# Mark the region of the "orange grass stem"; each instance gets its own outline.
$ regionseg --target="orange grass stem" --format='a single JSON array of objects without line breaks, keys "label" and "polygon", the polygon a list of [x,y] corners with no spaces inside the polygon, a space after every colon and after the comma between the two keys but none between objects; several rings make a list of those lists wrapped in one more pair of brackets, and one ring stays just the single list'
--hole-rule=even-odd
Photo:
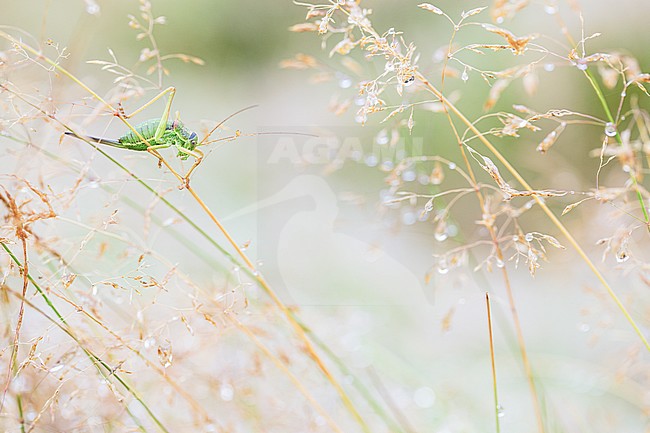
[{"label": "orange grass stem", "polygon": [[218,228],[233,248],[245,263],[249,271],[273,302],[281,311],[295,330],[309,356],[317,365],[323,374],[336,390],[339,396],[346,407],[363,429],[366,432],[370,433],[369,428],[357,410],[349,397],[343,388],[334,377],[322,360],[317,354],[311,341],[308,337],[303,327],[296,319],[293,313],[280,299],[251,261],[210,209],[190,185],[186,185],[186,189],[193,197]]}]

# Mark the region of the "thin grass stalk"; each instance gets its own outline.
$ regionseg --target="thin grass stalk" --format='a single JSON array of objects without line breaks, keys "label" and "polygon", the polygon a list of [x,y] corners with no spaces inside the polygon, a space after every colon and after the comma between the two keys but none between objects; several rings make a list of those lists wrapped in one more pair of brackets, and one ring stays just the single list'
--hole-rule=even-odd
[{"label": "thin grass stalk", "polygon": [[495,412],[496,433],[500,433],[500,407],[497,386],[497,379],[495,357],[494,349],[493,332],[490,297],[488,292],[486,292],[486,304],[488,325],[489,343],[493,389],[494,406]]},{"label": "thin grass stalk", "polygon": [[[54,306],[47,294],[34,279],[30,274],[26,274],[28,279],[55,314],[58,320],[57,321],[23,296],[9,288],[10,293],[30,307],[41,314],[65,333],[77,343],[103,378],[108,381],[110,377],[114,377],[142,406],[157,426],[165,433],[169,433],[169,431],[162,423],[140,396],[114,369],[82,344],[81,340],[76,336],[63,317]],[[21,267],[22,265],[20,261],[3,241],[0,244],[17,266]],[[135,423],[140,427],[141,431],[146,431],[141,423],[128,407],[128,404],[125,409]],[[102,369],[106,369],[106,374]]]},{"label": "thin grass stalk", "polygon": [[[149,152],[158,158],[166,167],[185,187],[199,205],[208,215],[245,263],[248,271],[283,313],[292,326],[303,343],[308,354],[338,393],[344,405],[365,432],[370,433],[370,430],[344,389],[334,377],[315,351],[313,346],[301,325],[296,321],[295,314],[282,302],[245,254],[208,207],[190,185],[185,183],[183,177],[176,172],[166,160],[155,150]],[[7,33],[0,31],[0,36],[19,46],[49,64],[58,71],[73,81],[113,112],[119,113],[115,108],[71,73],[57,63],[40,53],[29,45],[17,40]],[[122,115],[117,115],[140,140],[147,141]],[[114,159],[109,157],[109,159],[117,163]],[[103,154],[108,155],[100,150]]]},{"label": "thin grass stalk", "polygon": [[[573,236],[546,204],[538,195],[532,195],[534,199],[555,226],[559,229],[589,268],[605,288],[609,295],[618,307],[628,322],[633,328],[647,350],[650,351],[650,344],[615,292]],[[434,86],[423,76],[418,72],[418,79],[456,115],[477,137],[495,156],[527,191],[532,192],[532,188],[513,166],[509,162],[479,130],[456,108],[454,104],[450,101]]]}]

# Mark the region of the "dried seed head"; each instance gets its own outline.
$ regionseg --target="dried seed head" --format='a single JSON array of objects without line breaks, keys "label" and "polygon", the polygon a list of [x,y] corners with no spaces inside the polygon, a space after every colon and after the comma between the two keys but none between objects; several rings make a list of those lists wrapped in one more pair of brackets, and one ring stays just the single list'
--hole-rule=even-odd
[{"label": "dried seed head", "polygon": [[422,3],[418,5],[418,7],[428,11],[432,12],[436,14],[441,15],[443,14],[443,11],[438,8],[439,7],[434,6],[429,3]]},{"label": "dried seed head", "polygon": [[490,24],[483,24],[482,27],[488,31],[489,31],[505,38],[509,46],[515,55],[520,55],[524,53],[529,42],[535,39],[538,36],[534,34],[521,37],[517,37],[512,33],[505,29],[500,28]]},{"label": "dried seed head", "polygon": [[315,23],[307,22],[305,23],[296,24],[288,28],[289,31],[298,33],[307,32],[314,32],[318,31],[318,27]]},{"label": "dried seed head", "polygon": [[557,140],[559,136],[564,130],[566,126],[566,122],[562,122],[557,128],[549,133],[536,148],[537,151],[543,154],[545,154],[550,148]]}]

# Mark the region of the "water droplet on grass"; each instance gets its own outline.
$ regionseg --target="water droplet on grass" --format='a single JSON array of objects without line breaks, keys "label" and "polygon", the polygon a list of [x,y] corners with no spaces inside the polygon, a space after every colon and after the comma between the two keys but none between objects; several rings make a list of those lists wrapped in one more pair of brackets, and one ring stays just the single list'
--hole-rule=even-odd
[{"label": "water droplet on grass", "polygon": [[436,241],[441,242],[445,241],[448,237],[448,235],[446,231],[437,232],[437,230],[434,234],[434,237]]},{"label": "water droplet on grass", "polygon": [[418,217],[416,213],[410,210],[405,212],[402,215],[402,223],[406,225],[412,225],[416,223],[418,219]]},{"label": "water droplet on grass", "polygon": [[611,122],[608,122],[605,126],[605,134],[610,137],[612,137],[616,136],[617,132],[616,126]]},{"label": "water droplet on grass", "polygon": [[49,369],[50,374],[51,373],[54,373],[64,368],[65,366],[65,364],[58,364],[53,367]]},{"label": "water droplet on grass", "polygon": [[436,398],[435,392],[431,388],[427,387],[421,387],[415,391],[413,398],[414,403],[421,408],[429,408],[433,406],[435,402]]},{"label": "water droplet on grass", "polygon": [[348,77],[342,77],[339,81],[339,86],[344,89],[350,88],[352,84],[352,80]]},{"label": "water droplet on grass", "polygon": [[449,266],[447,262],[446,258],[442,257],[439,261],[437,265],[437,269],[438,273],[443,275],[448,273],[449,271]]},{"label": "water droplet on grass", "polygon": [[550,15],[556,14],[558,10],[557,6],[555,5],[549,4],[544,7],[545,12]]},{"label": "water droplet on grass", "polygon": [[414,170],[407,170],[402,173],[402,179],[406,182],[411,182],[415,180],[417,175],[416,174]]},{"label": "water droplet on grass", "polygon": [[233,386],[227,383],[223,383],[220,388],[220,396],[222,400],[227,401],[231,401],[234,397],[234,390]]},{"label": "water droplet on grass", "polygon": [[369,167],[373,167],[377,166],[378,162],[378,159],[376,155],[372,154],[371,155],[367,155],[365,159],[365,164]]},{"label": "water droplet on grass", "polygon": [[375,142],[378,144],[383,145],[388,143],[389,141],[389,137],[387,131],[383,128],[375,137]]}]

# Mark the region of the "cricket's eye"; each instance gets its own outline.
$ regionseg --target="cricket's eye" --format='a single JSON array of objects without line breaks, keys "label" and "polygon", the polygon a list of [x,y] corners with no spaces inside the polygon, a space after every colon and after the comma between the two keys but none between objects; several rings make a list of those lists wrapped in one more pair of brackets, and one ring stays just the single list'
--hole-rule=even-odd
[{"label": "cricket's eye", "polygon": [[198,138],[196,132],[192,132],[189,138],[190,142],[195,143],[197,142]]}]

